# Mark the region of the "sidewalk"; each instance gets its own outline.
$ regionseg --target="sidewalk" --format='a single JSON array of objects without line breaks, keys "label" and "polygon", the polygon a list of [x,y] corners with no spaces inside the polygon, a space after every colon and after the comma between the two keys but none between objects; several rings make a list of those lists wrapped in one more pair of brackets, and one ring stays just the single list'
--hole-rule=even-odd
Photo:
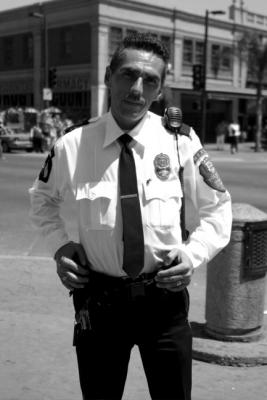
[{"label": "sidewalk", "polygon": [[[56,275],[54,262],[46,257],[40,257],[0,256],[0,320],[1,342],[0,365],[0,400],[81,400],[79,387],[75,353],[72,343],[73,319],[72,304],[67,292],[60,283]],[[264,400],[267,390],[267,366],[245,367],[222,366],[194,360],[193,365],[193,400]],[[131,358],[128,377],[123,400],[150,400],[138,351],[134,348]],[[205,268],[196,270],[190,289],[191,297],[191,305],[190,320],[200,324],[204,323],[205,293]]]}]

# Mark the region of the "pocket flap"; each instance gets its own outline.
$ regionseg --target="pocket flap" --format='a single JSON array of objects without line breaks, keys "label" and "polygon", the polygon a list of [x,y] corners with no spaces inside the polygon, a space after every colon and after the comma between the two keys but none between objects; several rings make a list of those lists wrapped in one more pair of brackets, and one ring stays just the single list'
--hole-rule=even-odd
[{"label": "pocket flap", "polygon": [[94,182],[78,183],[76,193],[76,200],[86,199],[93,200],[94,200],[101,197],[110,199],[114,198],[116,187],[114,182],[110,182],[103,181],[99,182]]},{"label": "pocket flap", "polygon": [[183,197],[180,181],[177,179],[178,180],[166,181],[162,181],[158,180],[156,181],[151,180],[148,184],[144,184],[144,191],[146,199],[147,200],[155,199],[156,198],[165,201],[169,199],[170,198],[179,198]]}]

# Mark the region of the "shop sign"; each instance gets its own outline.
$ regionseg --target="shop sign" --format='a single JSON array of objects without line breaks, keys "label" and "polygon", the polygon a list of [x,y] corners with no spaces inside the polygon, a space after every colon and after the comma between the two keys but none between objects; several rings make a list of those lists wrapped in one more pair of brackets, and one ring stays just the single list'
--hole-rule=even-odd
[{"label": "shop sign", "polygon": [[53,95],[52,90],[49,88],[43,88],[43,100],[46,101],[52,101]]}]

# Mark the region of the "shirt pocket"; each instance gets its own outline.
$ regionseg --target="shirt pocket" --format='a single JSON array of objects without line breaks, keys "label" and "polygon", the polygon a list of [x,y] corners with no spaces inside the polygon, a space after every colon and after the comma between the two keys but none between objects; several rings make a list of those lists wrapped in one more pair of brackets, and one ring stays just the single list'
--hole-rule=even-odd
[{"label": "shirt pocket", "polygon": [[76,200],[78,203],[80,222],[80,224],[89,230],[110,230],[114,228],[115,224],[115,219],[116,207],[115,207],[117,196],[115,183],[111,182],[88,182],[86,183],[78,184],[76,194]]},{"label": "shirt pocket", "polygon": [[180,182],[177,178],[177,180],[167,181],[155,181],[151,180],[148,184],[144,184],[145,202],[145,208],[147,223],[148,226],[155,227],[160,227],[165,228],[177,226],[180,222],[180,217],[181,199],[183,195]]}]

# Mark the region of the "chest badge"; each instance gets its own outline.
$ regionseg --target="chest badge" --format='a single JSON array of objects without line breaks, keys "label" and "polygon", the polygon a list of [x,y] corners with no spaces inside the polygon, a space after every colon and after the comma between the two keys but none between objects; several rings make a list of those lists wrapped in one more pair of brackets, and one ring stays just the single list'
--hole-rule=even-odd
[{"label": "chest badge", "polygon": [[168,155],[161,153],[155,157],[154,162],[155,172],[157,177],[161,180],[167,180],[169,176],[171,171],[170,164],[170,159]]}]

